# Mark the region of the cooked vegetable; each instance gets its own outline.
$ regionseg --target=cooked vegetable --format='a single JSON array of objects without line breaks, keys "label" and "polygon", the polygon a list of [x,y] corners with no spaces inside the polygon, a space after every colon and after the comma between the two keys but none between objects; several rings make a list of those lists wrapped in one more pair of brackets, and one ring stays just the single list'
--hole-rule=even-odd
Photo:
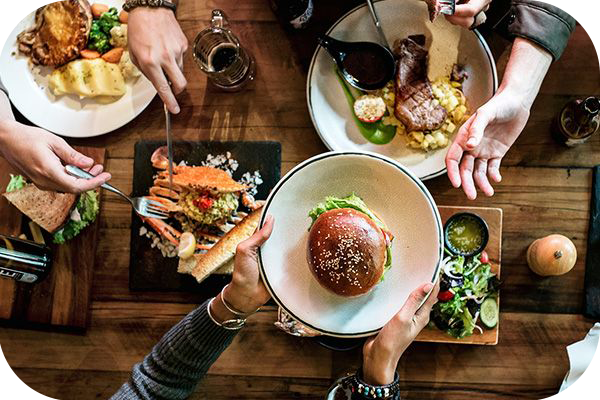
[{"label": "cooked vegetable", "polygon": [[119,20],[121,24],[127,24],[128,22],[128,12],[124,10],[122,10],[119,14]]},{"label": "cooked vegetable", "polygon": [[119,63],[124,51],[124,49],[119,47],[116,47],[103,54],[102,57],[103,60],[110,63],[117,64]]},{"label": "cooked vegetable", "polygon": [[94,18],[95,19],[96,19],[100,18],[102,14],[109,11],[109,6],[105,4],[97,3],[95,3],[91,5],[91,11]]},{"label": "cooked vegetable", "polygon": [[[488,299],[495,302],[496,296],[499,286],[498,278],[491,272],[491,264],[481,262],[481,254],[472,257],[452,256],[447,257],[443,260],[440,281],[440,292],[438,296],[439,302],[434,305],[430,318],[437,328],[446,332],[453,337],[460,338],[473,334],[474,330],[483,331],[477,324],[482,312],[481,305]],[[493,317],[486,321],[491,325]]]},{"label": "cooked vegetable", "polygon": [[94,50],[86,49],[85,49],[80,52],[81,57],[85,59],[95,59],[100,57],[101,55],[100,53]]},{"label": "cooked vegetable", "polygon": [[57,96],[65,94],[75,94],[81,97],[112,96],[116,98],[121,96],[126,92],[126,87],[123,75],[118,65],[112,63],[108,63],[100,58],[90,60],[80,59],[73,61],[51,73],[48,85],[53,94]]},{"label": "cooked vegetable", "polygon": [[384,115],[386,111],[386,106],[384,100],[378,96],[367,94],[368,95],[363,95],[357,98],[354,103],[353,109],[356,116],[360,121],[367,123],[372,123],[380,120]]},{"label": "cooked vegetable", "polygon": [[81,231],[95,220],[99,212],[98,194],[93,190],[81,194],[73,214],[78,215],[78,218],[71,218],[63,228],[54,234],[53,239],[54,243],[58,244],[62,244],[76,236]]},{"label": "cooked vegetable", "polygon": [[[389,143],[394,137],[396,133],[396,127],[392,125],[385,125],[380,121],[373,123],[365,123],[359,120],[353,112],[352,113],[356,124],[363,137],[372,143],[381,145]],[[336,68],[336,74],[346,96],[349,106],[353,109],[355,101],[355,97],[341,75]]]},{"label": "cooked vegetable", "polygon": [[124,24],[123,25],[115,26],[110,30],[110,44],[114,47],[118,47],[127,48],[128,44],[128,38],[127,40],[128,32],[128,26]]},{"label": "cooked vegetable", "polygon": [[113,7],[106,12],[102,13],[99,19],[93,21],[92,24],[90,34],[88,41],[88,48],[92,50],[96,50],[101,53],[104,53],[111,49],[110,38],[110,32],[113,27],[120,25],[117,9]]},{"label": "cooked vegetable", "polygon": [[496,299],[494,298],[486,298],[481,305],[480,312],[480,317],[483,324],[488,328],[493,328],[497,325],[499,317],[499,312]]},{"label": "cooked vegetable", "polygon": [[536,240],[529,246],[527,253],[527,262],[532,271],[537,274],[543,276],[553,276],[562,275],[570,271],[575,265],[577,258],[577,251],[575,246],[570,239],[562,235],[557,234],[553,234]]}]

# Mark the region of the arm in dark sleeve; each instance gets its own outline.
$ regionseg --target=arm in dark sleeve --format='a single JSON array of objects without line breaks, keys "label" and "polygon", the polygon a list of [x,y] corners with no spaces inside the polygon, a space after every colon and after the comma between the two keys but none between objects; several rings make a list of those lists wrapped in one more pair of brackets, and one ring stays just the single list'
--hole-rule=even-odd
[{"label": "arm in dark sleeve", "polygon": [[560,58],[576,25],[575,19],[562,10],[549,4],[540,1],[522,0],[513,0],[508,11],[504,15],[494,27],[500,33],[510,38],[519,37],[525,38],[537,44],[545,49],[552,55],[554,60]]},{"label": "arm in dark sleeve", "polygon": [[192,393],[198,382],[220,355],[230,344],[237,332],[224,329],[216,325],[210,318],[207,311],[208,301],[188,315],[168,332],[164,336],[141,363],[135,365],[130,378],[111,399],[116,400],[151,399],[185,399]]}]

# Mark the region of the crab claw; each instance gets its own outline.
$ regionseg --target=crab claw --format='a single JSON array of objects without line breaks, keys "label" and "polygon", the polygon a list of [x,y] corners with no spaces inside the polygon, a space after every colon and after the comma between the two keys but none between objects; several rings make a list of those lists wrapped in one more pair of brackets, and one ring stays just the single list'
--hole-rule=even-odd
[{"label": "crab claw", "polygon": [[161,146],[156,149],[151,156],[151,162],[153,167],[157,169],[166,170],[168,167],[168,153],[167,146]]},{"label": "crab claw", "polygon": [[159,186],[154,186],[149,189],[149,194],[154,197],[156,196],[167,197],[174,200],[178,200],[179,198],[179,194],[178,192],[174,190],[170,190],[167,188]]},{"label": "crab claw", "polygon": [[179,238],[181,235],[181,233],[163,221],[158,219],[141,217],[142,221],[146,223],[154,229],[160,236],[164,237],[172,243],[177,247],[179,246]]},{"label": "crab claw", "polygon": [[150,196],[146,196],[147,199],[154,200],[160,203],[165,206],[166,210],[169,212],[178,212],[182,211],[181,207],[175,202],[171,200],[164,197],[161,197],[152,195]]}]

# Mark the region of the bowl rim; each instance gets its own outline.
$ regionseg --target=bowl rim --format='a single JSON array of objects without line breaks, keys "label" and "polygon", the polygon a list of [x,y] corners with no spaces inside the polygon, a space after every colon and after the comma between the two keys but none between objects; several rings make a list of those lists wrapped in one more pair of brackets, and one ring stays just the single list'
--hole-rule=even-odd
[{"label": "bowl rim", "polygon": [[[354,156],[373,158],[391,165],[398,169],[412,180],[425,196],[432,210],[438,233],[438,238],[439,250],[438,259],[432,276],[430,282],[434,285],[439,278],[439,273],[444,255],[444,229],[441,222],[441,217],[436,203],[431,194],[420,179],[399,162],[386,156],[377,153],[365,151],[331,151],[316,155],[302,162],[293,168],[284,176],[280,180],[271,191],[262,209],[260,220],[258,225],[258,229],[263,227],[267,216],[269,207],[282,186],[293,176],[300,171],[311,164],[328,158]],[[313,330],[325,335],[341,338],[353,338],[370,336],[378,332],[383,326],[373,330],[351,333],[342,333],[325,330],[306,322],[297,316],[287,307],[283,303],[275,293],[268,280],[264,265],[262,254],[262,247],[259,247],[257,253],[260,276],[267,290],[275,302],[292,318]],[[424,298],[420,305],[422,305],[433,291],[434,287],[430,291]]]},{"label": "bowl rim", "polygon": [[[336,151],[333,145],[328,142],[323,135],[316,121],[311,95],[312,89],[311,79],[314,73],[314,69],[316,65],[317,58],[320,52],[325,50],[319,45],[317,45],[310,62],[306,82],[306,99],[310,117],[314,128],[323,144],[331,151]],[[493,80],[492,97],[497,93],[499,85],[499,79],[495,60],[487,42],[480,32],[476,28],[471,30],[476,36],[483,48],[487,56],[492,73]],[[330,35],[337,26],[352,14],[362,8],[367,7],[367,3],[363,3],[356,6],[344,14],[326,31],[325,35]],[[438,177],[446,173],[448,169],[444,166],[442,169],[430,173],[424,176],[419,178],[424,181]],[[387,0],[379,0],[376,2],[383,1],[389,1]],[[345,150],[337,150],[340,151],[347,151]]]},{"label": "bowl rim", "polygon": [[[473,212],[463,211],[465,212],[459,212],[455,214],[448,218],[444,224],[444,245],[448,250],[451,253],[456,256],[471,257],[480,253],[486,248],[489,241],[489,228],[484,218],[477,214]],[[454,247],[450,246],[449,241],[447,235],[447,230],[451,221],[465,216],[472,217],[483,227],[483,239],[481,245],[475,250],[471,252],[461,252],[457,251]]]}]

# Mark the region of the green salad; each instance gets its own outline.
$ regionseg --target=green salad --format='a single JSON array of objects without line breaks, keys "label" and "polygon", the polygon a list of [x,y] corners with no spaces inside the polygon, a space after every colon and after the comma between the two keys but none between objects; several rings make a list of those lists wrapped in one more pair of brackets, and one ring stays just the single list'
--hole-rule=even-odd
[{"label": "green salad", "polygon": [[438,295],[438,302],[433,307],[430,320],[437,328],[456,338],[461,338],[472,335],[475,330],[484,333],[480,323],[486,328],[492,328],[496,326],[498,318],[497,296],[500,284],[496,275],[492,273],[487,254],[483,252],[472,257],[454,256],[446,250],[449,255],[443,260],[440,275],[440,291]]}]

